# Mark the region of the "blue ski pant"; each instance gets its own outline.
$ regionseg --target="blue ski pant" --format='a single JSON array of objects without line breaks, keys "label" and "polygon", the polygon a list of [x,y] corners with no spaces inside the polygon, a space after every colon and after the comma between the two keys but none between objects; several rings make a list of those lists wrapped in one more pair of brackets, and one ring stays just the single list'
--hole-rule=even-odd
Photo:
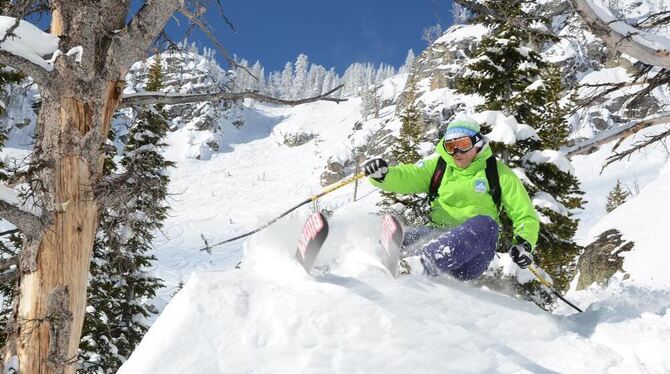
[{"label": "blue ski pant", "polygon": [[421,260],[428,273],[435,276],[441,273],[448,273],[458,279],[465,280],[475,279],[484,273],[494,256],[499,233],[499,227],[495,220],[488,216],[480,215],[468,220],[461,225],[448,230],[427,227],[409,228],[403,240],[403,248],[412,248],[404,254],[408,256],[415,255],[421,256]]}]

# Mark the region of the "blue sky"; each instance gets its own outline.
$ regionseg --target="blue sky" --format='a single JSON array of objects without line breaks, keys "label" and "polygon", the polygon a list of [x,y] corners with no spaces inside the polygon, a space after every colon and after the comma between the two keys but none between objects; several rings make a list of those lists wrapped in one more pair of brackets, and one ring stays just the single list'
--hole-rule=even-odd
[{"label": "blue sky", "polygon": [[[267,72],[282,69],[286,61],[294,61],[299,52],[308,55],[311,61],[329,68],[333,66],[340,75],[352,62],[388,63],[397,67],[403,64],[408,50],[412,48],[417,54],[427,46],[421,38],[423,28],[436,23],[435,8],[443,25],[451,24],[451,0],[341,0],[335,1],[311,0],[255,0],[231,1],[221,0],[226,15],[238,30],[233,33],[214,9],[210,13],[209,19],[219,38],[228,51],[253,62],[259,59]],[[212,46],[201,33],[195,33],[189,38],[205,45]],[[172,25],[170,29],[176,38],[179,34]]]}]

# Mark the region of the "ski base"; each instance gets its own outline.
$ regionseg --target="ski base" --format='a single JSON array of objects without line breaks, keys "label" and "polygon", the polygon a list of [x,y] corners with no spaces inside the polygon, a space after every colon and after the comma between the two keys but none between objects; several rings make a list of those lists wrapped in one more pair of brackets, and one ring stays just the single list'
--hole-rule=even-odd
[{"label": "ski base", "polygon": [[381,226],[382,262],[384,266],[391,274],[394,278],[398,278],[398,266],[404,235],[404,231],[402,225],[396,216],[388,214],[383,216]]},{"label": "ski base", "polygon": [[305,224],[297,247],[296,254],[297,259],[307,272],[309,272],[315,262],[319,252],[328,235],[329,227],[326,219],[319,211],[309,216]]}]

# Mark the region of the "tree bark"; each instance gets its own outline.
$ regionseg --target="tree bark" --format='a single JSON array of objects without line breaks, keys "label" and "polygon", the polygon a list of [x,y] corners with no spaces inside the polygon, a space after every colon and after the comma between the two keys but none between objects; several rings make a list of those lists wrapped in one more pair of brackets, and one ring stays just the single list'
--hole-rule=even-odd
[{"label": "tree bark", "polygon": [[[43,157],[54,162],[54,182],[55,206],[52,224],[45,230],[35,254],[35,269],[23,269],[16,319],[16,353],[19,358],[21,373],[73,373],[85,313],[87,280],[92,248],[97,225],[99,206],[94,197],[92,187],[102,173],[102,154],[91,155],[86,147],[78,146],[96,124],[101,125],[100,133],[108,133],[112,115],[120,99],[115,82],[109,82],[102,110],[94,110],[94,104],[70,97],[60,98],[57,118],[59,131],[49,134],[55,139],[45,139],[43,146],[59,145],[56,149],[52,148]],[[97,162],[90,162],[93,155]],[[40,118],[44,121],[50,118]]]},{"label": "tree bark", "polygon": [[[632,31],[627,34],[623,34],[617,31],[612,27],[611,23],[622,23],[622,21],[616,20],[604,20],[600,18],[598,13],[591,7],[588,1],[582,0],[568,0],[573,8],[579,15],[592,32],[603,40],[609,48],[625,53],[647,64],[660,67],[670,68],[670,52],[666,49],[655,49],[635,38],[636,34]],[[637,30],[637,32],[644,34],[647,31]]]}]

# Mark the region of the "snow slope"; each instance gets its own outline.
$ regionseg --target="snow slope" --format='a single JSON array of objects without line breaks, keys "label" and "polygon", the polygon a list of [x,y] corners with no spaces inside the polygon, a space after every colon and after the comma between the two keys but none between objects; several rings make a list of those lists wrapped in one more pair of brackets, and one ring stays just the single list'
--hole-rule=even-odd
[{"label": "snow slope", "polygon": [[[226,132],[227,150],[204,162],[188,158],[187,144],[199,134],[183,129],[171,134],[169,156],[179,164],[172,174],[173,216],[166,222],[165,235],[156,243],[159,260],[156,272],[171,285],[159,296],[166,303],[178,282],[187,282],[166,307],[120,373],[209,373],[342,372],[436,373],[449,372],[618,372],[670,372],[670,360],[661,348],[670,346],[670,287],[664,278],[655,283],[645,282],[635,270],[627,281],[618,276],[607,289],[594,287],[567,295],[587,311],[577,315],[564,305],[551,315],[532,304],[445,278],[435,280],[416,275],[393,280],[379,263],[376,240],[379,229],[378,218],[369,213],[376,211],[377,192],[366,183],[359,186],[357,202],[352,201],[352,187],[345,187],[320,199],[320,206],[333,211],[330,234],[311,277],[293,260],[298,234],[310,208],[304,207],[251,238],[213,249],[211,255],[197,249],[202,246],[201,233],[212,243],[258,227],[322,188],[318,180],[328,159],[347,156],[353,143],[362,142],[372,127],[353,132],[353,124],[360,119],[358,99],[339,104],[316,103],[293,108],[281,108],[249,103],[245,128]],[[575,172],[582,180],[589,204],[583,213],[578,239],[585,244],[600,227],[609,228],[608,219],[628,234],[626,213],[629,209],[659,211],[667,204],[668,171],[657,172],[666,161],[660,148],[606,170],[602,178],[596,172],[607,154],[607,148],[575,159]],[[619,175],[627,185],[635,180],[643,190],[633,199],[604,219],[604,197]],[[282,145],[284,133],[317,133],[317,138],[296,148]],[[639,242],[641,260],[666,250],[653,235]],[[664,227],[657,212],[638,224],[649,226],[641,234]],[[379,120],[370,121],[374,128],[393,116],[393,108],[386,108]],[[244,257],[241,270],[233,267]],[[647,266],[625,263],[633,269]],[[663,272],[660,262],[655,271]]]}]

